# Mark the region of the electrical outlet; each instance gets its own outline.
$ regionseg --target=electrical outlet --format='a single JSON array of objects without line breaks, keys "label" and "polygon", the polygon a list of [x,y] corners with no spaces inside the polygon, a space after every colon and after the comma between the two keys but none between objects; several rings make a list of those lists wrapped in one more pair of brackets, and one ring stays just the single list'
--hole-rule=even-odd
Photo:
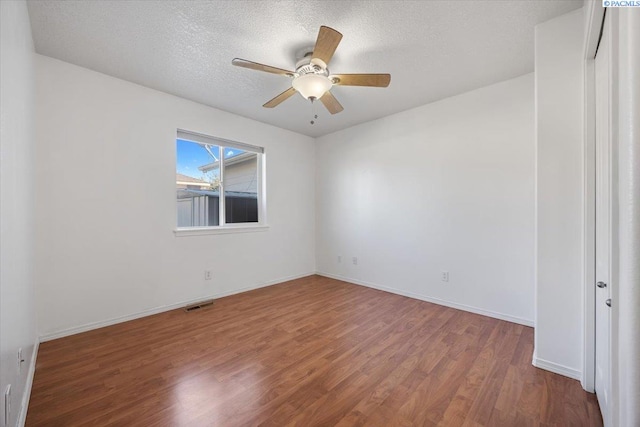
[{"label": "electrical outlet", "polygon": [[342,263],[342,256],[340,255],[337,256],[337,261],[338,263]]},{"label": "electrical outlet", "polygon": [[441,281],[446,282],[450,281],[449,280],[449,272],[447,271],[442,271],[441,274]]},{"label": "electrical outlet", "polygon": [[11,384],[9,384],[6,389],[5,391],[5,395],[4,396],[5,400],[4,425],[6,426],[10,425],[11,417]]},{"label": "electrical outlet", "polygon": [[352,260],[353,265],[358,265],[358,259],[357,257],[353,257]]},{"label": "electrical outlet", "polygon": [[205,270],[204,273],[204,279],[207,280],[212,280],[212,271],[210,270]]}]

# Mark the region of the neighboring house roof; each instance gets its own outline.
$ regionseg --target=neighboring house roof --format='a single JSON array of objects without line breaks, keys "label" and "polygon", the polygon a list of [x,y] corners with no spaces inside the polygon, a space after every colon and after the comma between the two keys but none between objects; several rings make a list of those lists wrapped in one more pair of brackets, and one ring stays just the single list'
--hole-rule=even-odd
[{"label": "neighboring house roof", "polygon": [[[228,166],[245,162],[256,157],[256,153],[250,152],[241,152],[243,153],[234,156],[225,158],[225,165]],[[219,161],[217,161],[198,167],[198,169],[204,173],[219,167],[220,163]]]},{"label": "neighboring house roof", "polygon": [[187,185],[191,185],[210,186],[210,183],[206,181],[191,177],[183,174],[177,173],[176,174],[176,183],[178,184]]}]

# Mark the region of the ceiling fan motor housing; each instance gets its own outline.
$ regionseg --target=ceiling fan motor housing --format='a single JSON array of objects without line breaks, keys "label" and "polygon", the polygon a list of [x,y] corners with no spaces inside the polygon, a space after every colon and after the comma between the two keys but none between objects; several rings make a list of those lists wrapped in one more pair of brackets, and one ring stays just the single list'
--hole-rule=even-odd
[{"label": "ceiling fan motor housing", "polygon": [[323,76],[327,77],[329,75],[329,71],[327,68],[323,68],[318,65],[313,64],[309,63],[309,64],[296,67],[296,74],[299,76],[310,74],[314,74]]}]

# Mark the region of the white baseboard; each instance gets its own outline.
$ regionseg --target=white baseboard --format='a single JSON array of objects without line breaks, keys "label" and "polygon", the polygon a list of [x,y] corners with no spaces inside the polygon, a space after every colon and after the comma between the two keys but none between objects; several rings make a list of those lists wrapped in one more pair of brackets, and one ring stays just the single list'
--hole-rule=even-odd
[{"label": "white baseboard", "polygon": [[324,272],[316,271],[317,275],[328,277],[347,282],[388,292],[412,298],[465,311],[490,317],[532,327],[534,326],[533,320],[518,317],[500,313],[475,307],[457,303],[437,298],[430,297],[423,295],[405,291],[398,289],[379,285],[372,283]]},{"label": "white baseboard", "polygon": [[582,376],[582,372],[578,370],[559,364],[542,359],[539,358],[534,354],[532,362],[532,365],[538,368],[542,369],[561,375],[580,381]]},{"label": "white baseboard", "polygon": [[29,402],[34,378],[35,374],[36,363],[40,341],[38,338],[36,338],[32,354],[28,372],[24,391],[21,403],[20,413],[18,418],[17,427],[24,427],[26,420]]},{"label": "white baseboard", "polygon": [[203,300],[220,298],[261,288],[270,286],[284,282],[314,275],[314,271],[308,273],[281,278],[258,284],[230,291],[207,295],[192,299],[158,307],[127,315],[65,329],[44,334],[40,336],[40,342],[44,342],[76,334],[120,323],[164,312],[180,308]]}]

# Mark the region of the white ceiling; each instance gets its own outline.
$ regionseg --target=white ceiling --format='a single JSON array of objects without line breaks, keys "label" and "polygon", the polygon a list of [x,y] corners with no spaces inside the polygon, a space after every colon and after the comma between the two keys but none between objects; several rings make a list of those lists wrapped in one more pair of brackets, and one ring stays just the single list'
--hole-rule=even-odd
[{"label": "white ceiling", "polygon": [[[36,52],[247,117],[311,136],[318,136],[533,71],[534,63],[534,25],[582,6],[583,0],[560,1],[237,1],[69,1],[33,0],[28,3]],[[314,108],[319,116],[314,126],[310,125],[312,110],[309,102],[297,94],[274,109],[265,109],[261,105],[290,86],[289,78],[231,66],[231,59],[238,57],[286,69],[295,69],[295,51],[313,45],[320,25],[327,25],[341,32],[344,36],[329,67],[333,73],[392,73],[391,85],[387,88],[333,87],[332,92],[346,109],[332,117],[319,102]]]}]

